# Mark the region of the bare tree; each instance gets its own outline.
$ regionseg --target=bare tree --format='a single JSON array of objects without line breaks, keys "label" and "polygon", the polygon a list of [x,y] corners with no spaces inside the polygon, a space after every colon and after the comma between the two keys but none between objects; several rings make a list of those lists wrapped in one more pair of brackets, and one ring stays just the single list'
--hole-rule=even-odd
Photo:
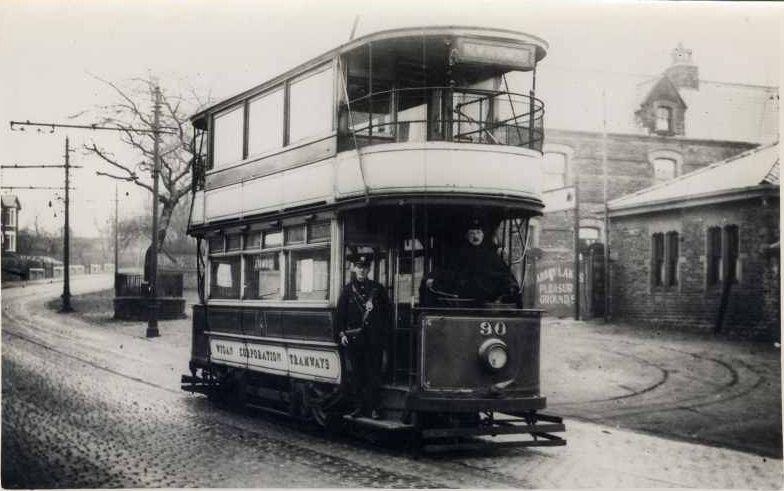
[{"label": "bare tree", "polygon": [[[133,150],[138,158],[133,161],[121,160],[111,152],[93,141],[83,146],[88,154],[96,155],[108,166],[109,172],[99,171],[97,174],[132,183],[153,193],[152,174],[154,158],[153,113],[153,104],[156,82],[153,78],[131,80],[127,87],[96,77],[99,81],[111,88],[116,93],[117,102],[97,108],[101,119],[99,124],[116,126],[120,131],[122,142]],[[161,105],[160,126],[170,128],[160,134],[160,177],[159,196],[160,212],[158,234],[159,244],[164,243],[176,205],[191,191],[190,163],[193,157],[191,142],[192,129],[188,121],[188,114],[205,105],[206,100],[201,100],[194,90],[187,96],[177,95],[161,88]]]}]

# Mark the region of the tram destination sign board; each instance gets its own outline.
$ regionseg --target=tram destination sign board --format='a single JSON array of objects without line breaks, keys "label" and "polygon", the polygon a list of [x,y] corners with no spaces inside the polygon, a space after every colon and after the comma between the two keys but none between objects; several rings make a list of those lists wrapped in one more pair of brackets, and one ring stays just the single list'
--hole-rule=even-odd
[{"label": "tram destination sign board", "polygon": [[524,71],[534,69],[536,61],[536,47],[532,45],[522,45],[473,39],[459,38],[456,43],[454,54],[456,63],[500,65],[507,68]]}]

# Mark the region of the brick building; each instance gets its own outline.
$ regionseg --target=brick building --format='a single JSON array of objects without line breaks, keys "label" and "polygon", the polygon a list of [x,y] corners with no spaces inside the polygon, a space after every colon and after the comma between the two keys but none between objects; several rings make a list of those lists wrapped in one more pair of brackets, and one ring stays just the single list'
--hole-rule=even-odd
[{"label": "brick building", "polygon": [[[701,80],[690,50],[679,46],[672,51],[672,63],[661,75],[654,77],[606,74],[591,85],[569,73],[544,72],[538,75],[542,89],[537,92],[547,103],[544,155],[545,215],[532,225],[536,274],[552,278],[555,270],[563,273],[555,285],[537,283],[536,305],[553,315],[573,316],[575,299],[579,298],[583,318],[603,315],[603,278],[601,274],[602,245],[605,240],[605,181],[607,201],[665,182],[778,139],[778,88]],[[558,296],[546,296],[551,289],[566,293]],[[579,297],[576,292],[575,278],[580,278]],[[576,250],[581,261],[575,262]]]},{"label": "brick building", "polygon": [[0,198],[0,203],[2,207],[2,211],[1,215],[2,221],[2,251],[5,253],[10,252],[14,253],[17,252],[18,222],[18,213],[21,208],[18,198],[14,195],[2,195]]},{"label": "brick building", "polygon": [[778,338],[780,316],[778,247],[779,237],[779,165],[778,144],[771,144],[744,153],[663,183],[609,202],[610,243],[614,258],[611,271],[611,301],[613,317],[657,325],[734,332]]}]

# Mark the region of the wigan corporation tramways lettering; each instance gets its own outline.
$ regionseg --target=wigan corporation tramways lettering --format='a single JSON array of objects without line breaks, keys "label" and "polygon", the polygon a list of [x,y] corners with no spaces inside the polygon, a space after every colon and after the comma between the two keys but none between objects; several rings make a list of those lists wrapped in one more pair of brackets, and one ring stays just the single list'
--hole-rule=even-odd
[{"label": "wigan corporation tramways lettering", "polygon": [[279,363],[283,360],[283,356],[281,352],[272,350],[261,349],[249,346],[243,346],[239,348],[239,356],[254,360],[265,361]]},{"label": "wigan corporation tramways lettering", "polygon": [[310,355],[300,355],[293,353],[289,353],[289,360],[292,368],[300,367],[321,369],[324,370],[330,370],[330,362],[328,358]]}]

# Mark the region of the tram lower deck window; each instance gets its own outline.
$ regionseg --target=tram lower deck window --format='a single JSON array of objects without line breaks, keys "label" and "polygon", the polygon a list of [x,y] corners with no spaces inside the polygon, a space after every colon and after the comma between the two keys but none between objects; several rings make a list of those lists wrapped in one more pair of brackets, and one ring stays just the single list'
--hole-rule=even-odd
[{"label": "tram lower deck window", "polygon": [[269,254],[261,254],[249,256],[245,256],[246,280],[246,284],[244,296],[248,299],[280,299],[281,283],[280,253],[271,253]]},{"label": "tram lower deck window", "polygon": [[210,286],[210,298],[229,299],[234,299],[239,298],[240,286],[240,256],[232,256],[221,258],[212,258],[211,263]]},{"label": "tram lower deck window", "polygon": [[329,257],[330,253],[329,249],[314,249],[312,250],[298,250],[290,252],[291,272],[291,279],[287,294],[287,299],[296,300],[328,300],[329,288],[329,276],[330,264]]}]

